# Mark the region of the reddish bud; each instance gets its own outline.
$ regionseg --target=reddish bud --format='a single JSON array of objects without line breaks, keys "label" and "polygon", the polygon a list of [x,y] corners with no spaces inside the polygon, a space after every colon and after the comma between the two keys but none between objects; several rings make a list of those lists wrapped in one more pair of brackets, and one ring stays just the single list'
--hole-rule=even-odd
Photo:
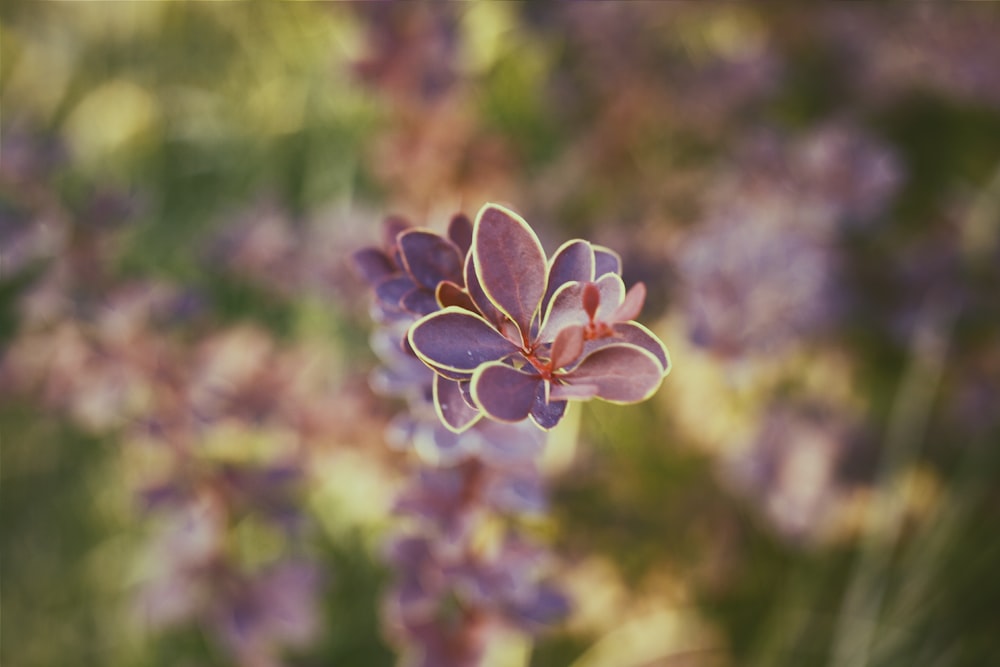
[{"label": "reddish bud", "polygon": [[582,295],[582,299],[583,307],[588,316],[589,320],[593,322],[600,304],[601,295],[598,287],[594,282],[589,282],[585,284]]},{"label": "reddish bud", "polygon": [[554,340],[551,351],[550,365],[552,370],[563,368],[571,364],[582,354],[584,347],[584,330],[582,326],[574,325],[561,330]]}]

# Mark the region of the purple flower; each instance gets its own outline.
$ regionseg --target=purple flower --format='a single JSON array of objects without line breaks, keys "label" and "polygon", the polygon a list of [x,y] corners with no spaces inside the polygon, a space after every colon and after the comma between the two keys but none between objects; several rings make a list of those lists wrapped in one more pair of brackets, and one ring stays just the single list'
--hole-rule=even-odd
[{"label": "purple flower", "polygon": [[442,421],[457,433],[469,428],[483,413],[496,421],[517,422],[529,417],[541,428],[551,428],[562,418],[568,399],[586,400],[594,397],[622,404],[643,401],[654,393],[671,366],[666,348],[648,329],[630,320],[640,311],[646,291],[640,283],[627,292],[619,274],[620,264],[614,253],[581,240],[567,241],[548,262],[536,234],[516,213],[490,203],[479,212],[472,233],[471,249],[464,263],[465,292],[470,303],[448,305],[419,319],[409,330],[408,343],[417,356],[436,372],[434,402]]}]

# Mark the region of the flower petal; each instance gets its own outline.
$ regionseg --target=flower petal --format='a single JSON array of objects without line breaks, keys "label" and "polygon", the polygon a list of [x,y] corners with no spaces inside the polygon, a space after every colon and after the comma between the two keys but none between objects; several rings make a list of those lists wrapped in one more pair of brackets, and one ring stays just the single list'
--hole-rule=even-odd
[{"label": "flower petal", "polygon": [[594,280],[594,252],[589,242],[577,239],[568,241],[558,248],[551,260],[548,267],[546,291],[542,303],[543,314],[555,291],[562,285],[572,281],[583,282],[589,282]]},{"label": "flower petal", "polygon": [[408,331],[408,342],[419,358],[433,368],[464,372],[472,371],[482,364],[501,359],[518,349],[501,335],[483,318],[459,307],[449,307],[419,319]]},{"label": "flower petal", "polygon": [[405,268],[416,283],[432,291],[436,288],[438,283],[445,279],[454,282],[461,282],[463,264],[461,255],[457,247],[449,241],[435,233],[423,230],[410,230],[400,234],[397,240]]},{"label": "flower petal", "polygon": [[505,422],[516,422],[527,418],[533,409],[537,390],[544,381],[536,374],[523,372],[501,362],[495,362],[481,365],[473,375],[471,387],[474,400],[483,412],[492,419]]},{"label": "flower petal", "polygon": [[633,403],[645,400],[653,394],[660,385],[663,377],[663,368],[654,354],[640,347],[627,343],[617,343],[600,348],[585,357],[576,368],[563,377],[568,384],[597,385],[596,397],[615,403]]},{"label": "flower petal", "polygon": [[434,406],[440,420],[449,430],[455,433],[461,433],[473,425],[481,416],[481,412],[467,405],[464,399],[458,382],[436,375],[434,380],[433,391]]},{"label": "flower petal", "polygon": [[487,204],[479,213],[474,227],[472,252],[476,271],[481,286],[486,295],[495,306],[517,324],[524,337],[529,336],[531,322],[539,307],[546,288],[546,263],[545,254],[540,242],[531,227],[516,213],[495,204]]}]

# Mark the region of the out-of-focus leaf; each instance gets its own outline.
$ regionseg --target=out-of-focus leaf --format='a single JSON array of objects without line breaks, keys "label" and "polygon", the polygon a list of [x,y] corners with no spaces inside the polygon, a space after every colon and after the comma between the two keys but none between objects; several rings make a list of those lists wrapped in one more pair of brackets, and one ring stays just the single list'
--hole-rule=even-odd
[{"label": "out-of-focus leaf", "polygon": [[402,276],[397,276],[388,278],[377,284],[375,288],[375,292],[378,299],[384,304],[390,305],[398,307],[404,296],[414,288],[414,284],[408,277]]},{"label": "out-of-focus leaf", "polygon": [[372,285],[379,283],[396,271],[389,258],[382,252],[375,248],[364,248],[354,253],[352,257],[354,266],[363,279]]},{"label": "out-of-focus leaf", "polygon": [[525,429],[519,424],[512,424],[483,419],[478,422],[474,433],[482,434],[480,451],[484,459],[492,464],[507,467],[529,464],[534,464],[545,445],[546,436],[535,428]]},{"label": "out-of-focus leaf", "polygon": [[468,254],[472,244],[473,226],[471,221],[466,215],[459,213],[452,217],[449,223],[447,234],[448,238],[454,243],[464,257]]},{"label": "out-of-focus leaf", "polygon": [[400,299],[400,304],[403,308],[412,313],[420,316],[429,314],[439,310],[438,302],[432,294],[424,289],[417,288],[409,291]]},{"label": "out-of-focus leaf", "polygon": [[406,269],[417,283],[430,290],[434,290],[442,280],[460,281],[462,277],[462,258],[458,249],[446,239],[434,233],[421,230],[411,230],[400,234],[397,240]]},{"label": "out-of-focus leaf", "polygon": [[434,379],[433,394],[435,409],[441,421],[453,432],[460,433],[472,426],[479,418],[481,414],[478,410],[468,405],[463,397],[459,382],[444,378],[437,374]]},{"label": "out-of-focus leaf", "polygon": [[383,246],[386,248],[395,248],[397,243],[397,239],[399,235],[411,227],[411,223],[406,219],[400,216],[390,216],[383,221]]}]

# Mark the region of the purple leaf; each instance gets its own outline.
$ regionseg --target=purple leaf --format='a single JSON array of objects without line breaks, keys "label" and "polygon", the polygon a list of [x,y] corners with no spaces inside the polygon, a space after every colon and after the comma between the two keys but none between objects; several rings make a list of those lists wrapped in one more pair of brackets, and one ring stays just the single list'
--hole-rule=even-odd
[{"label": "purple leaf", "polygon": [[583,359],[578,366],[563,378],[571,385],[597,385],[596,397],[615,403],[631,403],[643,401],[650,397],[660,385],[663,377],[662,366],[654,354],[640,347],[626,343],[618,343],[603,347],[593,352]]},{"label": "purple leaf", "polygon": [[447,232],[448,237],[460,251],[464,259],[471,247],[472,241],[473,226],[471,220],[465,215],[460,213],[453,216],[449,224]]},{"label": "purple leaf", "polygon": [[[430,363],[425,359],[421,359],[425,365],[437,374],[443,376],[448,379],[458,381],[469,381],[472,376],[472,370],[461,370],[445,367],[437,366],[432,363]],[[427,400],[431,400],[429,396]]]},{"label": "purple leaf", "polygon": [[473,397],[478,406],[491,418],[499,421],[510,422],[521,421],[527,417],[534,407],[536,392],[543,381],[537,374],[523,372],[500,362],[481,365],[474,374],[471,387]]},{"label": "purple leaf", "polygon": [[499,311],[486,295],[481,286],[474,267],[473,257],[470,253],[466,259],[464,270],[465,282],[467,290],[471,299],[480,313],[490,322],[496,326],[498,326],[507,319],[505,315]]},{"label": "purple leaf", "polygon": [[547,287],[542,303],[543,314],[554,293],[560,286],[571,281],[582,282],[589,282],[594,280],[594,252],[589,243],[582,240],[571,240],[559,247],[550,261],[547,276]]},{"label": "purple leaf", "polygon": [[553,400],[551,396],[546,397],[544,382],[537,387],[533,404],[530,415],[535,424],[544,430],[548,430],[556,426],[565,413],[568,403],[564,400]]},{"label": "purple leaf", "polygon": [[543,319],[537,342],[551,342],[559,332],[571,326],[577,325],[584,326],[590,321],[582,306],[582,297],[585,283],[572,282],[564,285],[557,289],[552,298]]},{"label": "purple leaf", "polygon": [[592,244],[595,258],[595,276],[598,278],[608,273],[612,273],[620,276],[622,271],[622,264],[620,255],[611,249],[596,244]]},{"label": "purple leaf", "polygon": [[410,230],[399,235],[398,243],[405,267],[416,283],[432,291],[436,288],[438,283],[444,280],[458,282],[462,280],[462,258],[458,249],[448,240],[434,233],[421,230]]},{"label": "purple leaf", "polygon": [[475,267],[482,289],[493,304],[516,323],[525,338],[529,335],[531,322],[539,306],[546,289],[546,263],[545,254],[537,237],[528,224],[514,212],[494,204],[487,204],[479,213],[474,228],[472,253]]},{"label": "purple leaf", "polygon": [[421,458],[432,465],[441,466],[453,465],[468,457],[469,453],[466,440],[457,433],[442,425],[435,425],[435,428],[421,430],[413,440],[414,447]]},{"label": "purple leaf", "polygon": [[404,294],[399,303],[406,310],[416,315],[421,316],[432,313],[440,309],[437,301],[431,293],[424,289],[417,287]]},{"label": "purple leaf", "polygon": [[[544,318],[537,340],[541,342],[551,341],[562,330],[571,325],[586,325],[590,320],[584,308],[584,294],[588,283],[570,282],[556,290]],[[600,295],[596,315],[598,320],[606,320],[621,304],[625,291],[621,278],[614,274],[605,274],[595,283]]]},{"label": "purple leaf", "polygon": [[584,327],[580,325],[572,325],[565,328],[558,333],[552,345],[550,365],[552,369],[559,369],[570,365],[580,356],[584,348]]},{"label": "purple leaf", "polygon": [[636,322],[622,322],[614,325],[615,338],[606,339],[604,340],[619,341],[634,344],[654,354],[659,361],[663,369],[664,375],[668,374],[671,369],[671,364],[668,350],[661,340],[646,327]]},{"label": "purple leaf", "polygon": [[554,384],[550,386],[549,401],[584,400],[589,400],[597,395],[599,388],[597,385],[589,384]]},{"label": "purple leaf", "polygon": [[352,255],[353,264],[363,279],[371,285],[377,284],[397,271],[389,257],[384,253],[376,248],[363,248]]},{"label": "purple leaf", "polygon": [[468,373],[484,363],[499,360],[516,351],[516,347],[502,336],[484,318],[457,307],[450,307],[426,316],[415,323],[408,332],[408,342],[420,359],[436,370],[442,369]]},{"label": "purple leaf", "polygon": [[407,276],[398,276],[386,278],[376,285],[375,290],[376,296],[381,303],[398,308],[400,307],[400,302],[405,295],[414,288],[414,283]]},{"label": "purple leaf", "polygon": [[453,306],[460,307],[474,313],[479,312],[468,293],[455,283],[448,281],[442,281],[437,287],[435,296],[438,304],[442,308]]},{"label": "purple leaf", "polygon": [[595,282],[600,292],[600,303],[596,315],[596,320],[607,322],[611,322],[615,321],[613,318],[615,312],[620,307],[624,300],[626,292],[624,283],[619,275],[611,273],[602,276]]},{"label": "purple leaf", "polygon": [[465,380],[459,382],[460,391],[463,399],[470,408],[478,409],[472,397],[471,390],[471,380]]},{"label": "purple leaf", "polygon": [[435,409],[442,423],[450,430],[455,433],[461,433],[474,424],[482,414],[478,410],[466,404],[459,383],[437,375],[434,380],[433,393]]}]

